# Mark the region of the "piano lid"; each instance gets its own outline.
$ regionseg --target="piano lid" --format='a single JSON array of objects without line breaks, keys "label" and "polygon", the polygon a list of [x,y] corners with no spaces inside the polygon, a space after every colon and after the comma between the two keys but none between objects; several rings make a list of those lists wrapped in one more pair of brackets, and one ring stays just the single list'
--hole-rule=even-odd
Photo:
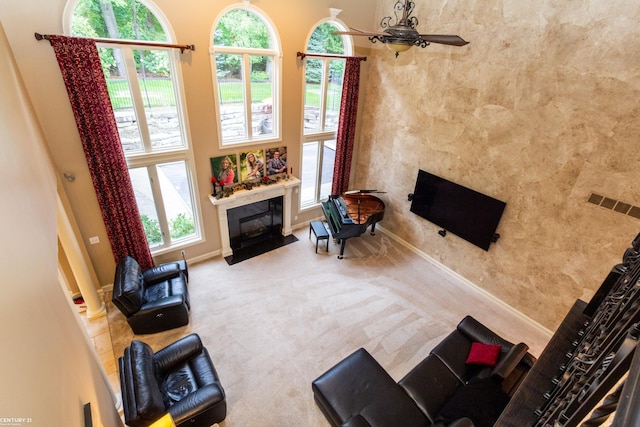
[{"label": "piano lid", "polygon": [[[349,215],[354,221],[357,224],[367,223],[372,216],[382,216],[377,214],[383,214],[386,206],[384,202],[379,198],[369,193],[362,193],[358,193],[350,194],[344,193],[342,198],[347,208]],[[382,219],[381,217],[375,220]]]}]

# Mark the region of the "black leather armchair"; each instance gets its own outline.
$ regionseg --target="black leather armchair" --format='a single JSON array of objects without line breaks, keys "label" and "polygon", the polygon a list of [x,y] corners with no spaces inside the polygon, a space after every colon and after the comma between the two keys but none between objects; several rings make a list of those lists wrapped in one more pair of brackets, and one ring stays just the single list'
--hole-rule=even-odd
[{"label": "black leather armchair", "polygon": [[147,270],[143,271],[135,259],[126,255],[117,265],[114,280],[112,302],[125,316],[135,334],[150,334],[186,325],[189,320],[190,302],[185,273],[186,269],[186,261],[182,267],[180,262],[162,264]]},{"label": "black leather armchair", "polygon": [[196,334],[191,334],[167,346],[154,354],[150,346],[134,339],[125,350],[123,356],[118,359],[125,422],[128,426],[137,427],[147,426],[169,412],[177,426],[206,427],[224,420],[226,416],[226,402],[225,393],[207,350],[203,347],[200,337]]}]

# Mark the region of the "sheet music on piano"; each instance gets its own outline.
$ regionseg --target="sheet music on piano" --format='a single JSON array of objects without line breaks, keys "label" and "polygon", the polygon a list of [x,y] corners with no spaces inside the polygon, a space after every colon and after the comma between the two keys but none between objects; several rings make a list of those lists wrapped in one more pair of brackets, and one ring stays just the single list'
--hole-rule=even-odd
[{"label": "sheet music on piano", "polygon": [[352,218],[350,217],[347,206],[342,197],[338,197],[333,199],[334,203],[339,211],[342,215],[343,221],[346,223],[352,223],[354,222]]}]

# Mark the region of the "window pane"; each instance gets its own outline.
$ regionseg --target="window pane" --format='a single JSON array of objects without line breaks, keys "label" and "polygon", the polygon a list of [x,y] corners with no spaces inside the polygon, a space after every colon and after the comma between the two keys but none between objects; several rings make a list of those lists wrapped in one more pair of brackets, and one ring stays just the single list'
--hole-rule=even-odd
[{"label": "window pane", "polygon": [[331,60],[329,63],[329,72],[327,78],[327,92],[326,107],[325,130],[337,130],[339,119],[340,108],[342,92],[342,87],[345,63],[345,60]]},{"label": "window pane", "polygon": [[222,137],[225,140],[247,137],[246,132],[244,94],[244,83],[242,69],[242,56],[229,54],[216,54],[216,61],[217,77],[219,96]]},{"label": "window pane", "polygon": [[152,150],[184,147],[184,142],[178,116],[178,111],[171,71],[169,53],[163,50],[133,50],[134,58],[144,107],[151,141]]},{"label": "window pane", "polygon": [[272,77],[273,65],[271,57],[263,56],[250,56],[251,68],[251,93],[252,123],[253,136],[265,135],[269,135],[273,134],[273,90],[274,82]]},{"label": "window pane", "polygon": [[125,67],[121,49],[107,48],[100,48],[98,49],[106,79],[107,86],[113,109],[121,141],[125,154],[130,152],[143,151],[143,146],[140,130],[134,107],[132,94]]},{"label": "window pane", "polygon": [[264,22],[254,13],[247,10],[239,9],[235,9],[225,14],[220,20],[216,28],[214,35],[214,45],[221,46],[230,46],[248,48],[260,48],[267,49],[272,47],[272,42]]},{"label": "window pane", "polygon": [[331,194],[335,158],[336,140],[332,140],[330,141],[325,141],[323,145],[322,167],[321,174],[320,200],[326,198]]},{"label": "window pane", "polygon": [[163,243],[163,240],[157,212],[148,172],[146,168],[134,168],[129,170],[131,180],[141,218],[149,246],[154,247]]},{"label": "window pane", "polygon": [[71,25],[72,36],[106,38],[130,40],[163,41],[167,41],[164,29],[154,14],[143,4],[139,1],[123,0],[80,0],[74,10]]},{"label": "window pane", "polygon": [[323,61],[316,59],[307,59],[306,64],[306,78],[305,95],[304,118],[304,126],[305,130],[320,130],[321,109],[321,100],[322,96],[321,89],[321,85],[323,70]]},{"label": "window pane", "polygon": [[312,34],[306,51],[317,53],[321,53],[344,54],[344,45],[342,35],[334,34],[332,33],[340,29],[331,23],[326,22],[319,25]]},{"label": "window pane", "polygon": [[164,205],[164,208],[169,225],[170,236],[172,240],[195,236],[196,232],[195,222],[193,212],[193,205],[190,192],[189,180],[186,165],[184,161],[162,164],[158,165],[158,177]]},{"label": "window pane", "polygon": [[301,173],[301,186],[300,205],[303,206],[316,203],[316,193],[318,174],[318,148],[319,142],[311,142],[309,143],[304,143],[303,146]]}]

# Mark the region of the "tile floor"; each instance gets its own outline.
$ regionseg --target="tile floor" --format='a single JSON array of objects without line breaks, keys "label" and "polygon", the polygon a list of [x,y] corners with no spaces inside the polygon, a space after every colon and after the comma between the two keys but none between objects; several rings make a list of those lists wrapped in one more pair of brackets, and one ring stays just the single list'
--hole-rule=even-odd
[{"label": "tile floor", "polygon": [[[93,319],[88,319],[85,311],[80,313],[80,317],[91,340],[108,377],[113,390],[116,395],[120,396],[120,386],[117,365],[117,359],[115,356],[110,335],[108,319],[108,315]],[[105,299],[110,296],[105,295]]]}]

